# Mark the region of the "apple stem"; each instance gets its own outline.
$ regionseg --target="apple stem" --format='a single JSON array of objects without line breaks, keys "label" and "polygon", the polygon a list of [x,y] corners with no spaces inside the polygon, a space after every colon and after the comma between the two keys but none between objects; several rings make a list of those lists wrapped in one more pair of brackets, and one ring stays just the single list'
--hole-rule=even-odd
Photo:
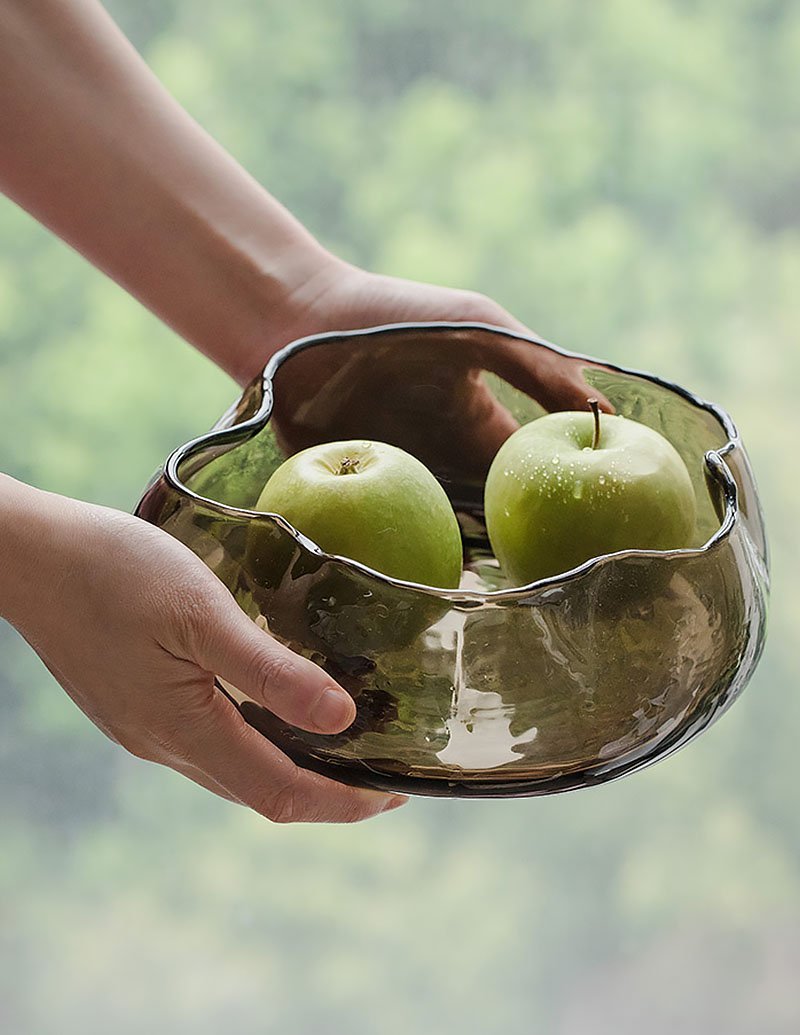
[{"label": "apple stem", "polygon": [[594,430],[592,444],[591,448],[594,450],[598,447],[600,439],[600,415],[599,402],[597,398],[589,398],[587,402],[592,411],[594,419]]},{"label": "apple stem", "polygon": [[340,460],[339,467],[337,471],[337,475],[344,475],[357,473],[359,465],[359,459],[356,457],[345,456]]}]

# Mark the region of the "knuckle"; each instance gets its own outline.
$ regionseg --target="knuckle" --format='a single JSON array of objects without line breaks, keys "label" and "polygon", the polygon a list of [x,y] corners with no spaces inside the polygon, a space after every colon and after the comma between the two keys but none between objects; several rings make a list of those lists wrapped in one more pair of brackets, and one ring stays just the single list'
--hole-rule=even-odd
[{"label": "knuckle", "polygon": [[205,595],[198,594],[189,588],[184,593],[179,586],[173,590],[173,598],[171,610],[174,634],[180,643],[188,649],[192,656],[196,653],[199,642],[208,629],[213,619],[213,602]]},{"label": "knuckle", "polygon": [[337,803],[336,821],[341,824],[356,824],[372,818],[379,814],[382,810],[382,806],[364,799],[356,790]]},{"label": "knuckle", "polygon": [[465,320],[477,322],[496,323],[502,318],[503,312],[501,308],[487,296],[475,291],[466,291],[462,294],[461,303],[461,311]]},{"label": "knuckle", "polygon": [[121,746],[127,753],[141,760],[148,761],[156,761],[156,757],[157,753],[154,749],[152,742],[147,738],[143,737],[139,734],[126,732],[116,732],[111,739]]},{"label": "knuckle", "polygon": [[372,817],[380,812],[382,807],[365,799],[356,791],[351,794],[341,810],[340,822],[351,824],[359,822]]},{"label": "knuckle", "polygon": [[298,790],[298,780],[296,772],[289,781],[272,794],[264,813],[272,822],[283,825],[298,821],[301,817],[301,813]]},{"label": "knuckle", "polygon": [[188,728],[189,724],[178,716],[174,716],[162,724],[156,736],[158,747],[163,756],[172,761],[187,761],[191,752],[191,735]]},{"label": "knuckle", "polygon": [[297,665],[291,656],[276,649],[267,648],[261,651],[254,662],[253,686],[259,690],[265,699],[269,698],[281,693],[286,683],[295,680],[297,675]]}]

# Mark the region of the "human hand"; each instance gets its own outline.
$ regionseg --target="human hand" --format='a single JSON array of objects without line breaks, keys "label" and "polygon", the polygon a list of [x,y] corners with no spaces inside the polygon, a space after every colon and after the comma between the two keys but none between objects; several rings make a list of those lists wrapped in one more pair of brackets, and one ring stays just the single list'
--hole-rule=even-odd
[{"label": "human hand", "polygon": [[[510,412],[494,397],[481,373],[486,369],[532,397],[547,410],[586,409],[589,397],[597,397],[603,410],[614,411],[606,399],[584,381],[585,362],[509,336],[454,335],[448,339],[409,335],[395,339],[396,345],[350,352],[337,347],[296,354],[276,385],[275,422],[283,444],[292,452],[325,438],[357,438],[367,426],[371,437],[381,437],[410,449],[436,469],[458,469],[479,478],[484,475],[501,444],[519,427]],[[291,318],[266,330],[284,343],[309,334],[403,322],[452,321],[489,324],[528,336],[532,333],[493,300],[479,294],[372,274],[329,258],[308,286],[297,291],[285,311]],[[311,427],[305,417],[309,412],[322,427]],[[269,341],[267,353],[278,346]]]},{"label": "human hand", "polygon": [[0,566],[6,574],[0,592],[0,611],[20,630],[73,700],[104,733],[138,757],[169,766],[222,797],[247,805],[272,821],[354,822],[401,804],[406,799],[346,786],[299,768],[244,721],[234,705],[213,686],[218,674],[291,724],[320,734],[343,731],[355,719],[355,703],[322,669],[285,648],[248,619],[219,580],[191,551],[165,533],[132,516],[38,492],[0,475]]}]

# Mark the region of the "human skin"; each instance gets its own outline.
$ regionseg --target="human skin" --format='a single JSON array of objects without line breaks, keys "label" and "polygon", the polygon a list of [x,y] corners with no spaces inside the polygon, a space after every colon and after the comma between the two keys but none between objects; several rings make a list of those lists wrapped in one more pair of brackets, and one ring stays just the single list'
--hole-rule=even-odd
[{"label": "human skin", "polygon": [[[242,385],[248,382],[280,346],[305,334],[401,321],[466,320],[526,331],[497,303],[479,294],[401,280],[360,270],[331,254],[192,119],[165,90],[100,5],[92,0],[3,0],[0,14],[0,189],[106,273]],[[250,729],[224,698],[212,690],[215,671],[298,726],[332,734],[348,726],[355,714],[353,702],[326,674],[296,657],[248,622],[216,578],[183,546],[134,518],[33,490],[7,477],[0,480],[0,612],[20,629],[73,699],[103,731],[136,754],[170,766],[211,790],[248,805],[272,819],[335,821],[365,819],[405,799],[350,789],[301,770]],[[583,408],[588,393],[577,362],[536,349],[523,358],[499,348],[497,365],[550,408]],[[451,390],[468,400],[453,448],[496,450],[517,424],[492,397],[468,356],[453,361]],[[325,689],[334,693],[328,714],[312,719],[313,707]]]},{"label": "human skin", "polygon": [[104,733],[138,757],[170,766],[215,793],[248,806],[275,822],[323,820],[345,822],[366,818],[403,802],[402,798],[349,788],[301,769],[245,723],[233,705],[213,687],[217,673],[287,721],[308,730],[330,733],[345,728],[355,716],[354,702],[322,669],[297,655],[263,632],[243,614],[220,581],[183,544],[132,516],[43,492],[0,474],[0,614],[18,628],[76,704]]}]

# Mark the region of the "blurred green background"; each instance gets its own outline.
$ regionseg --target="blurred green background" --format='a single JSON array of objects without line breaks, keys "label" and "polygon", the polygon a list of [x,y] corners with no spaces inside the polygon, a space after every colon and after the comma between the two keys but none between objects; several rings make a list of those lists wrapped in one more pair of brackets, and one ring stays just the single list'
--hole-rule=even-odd
[{"label": "blurred green background", "polygon": [[[334,251],[371,269],[487,291],[543,335],[565,346],[663,374],[728,407],[741,427],[761,486],[772,542],[775,577],[767,652],[748,693],[709,733],[673,758],[629,780],[566,796],[501,803],[414,801],[399,813],[356,828],[275,827],[115,748],[79,713],[12,629],[0,626],[0,1029],[10,1035],[167,1033],[176,1035],[472,1033],[778,1035],[800,1031],[800,822],[796,790],[800,700],[797,440],[800,315],[800,4],[786,0],[542,0],[495,0],[490,6],[416,0],[306,0],[295,5],[246,0],[115,0],[107,5],[168,87],[203,124]],[[0,204],[0,469],[54,490],[130,510],[151,472],[174,446],[208,428],[236,394],[233,384],[117,288],[7,201]]]}]

